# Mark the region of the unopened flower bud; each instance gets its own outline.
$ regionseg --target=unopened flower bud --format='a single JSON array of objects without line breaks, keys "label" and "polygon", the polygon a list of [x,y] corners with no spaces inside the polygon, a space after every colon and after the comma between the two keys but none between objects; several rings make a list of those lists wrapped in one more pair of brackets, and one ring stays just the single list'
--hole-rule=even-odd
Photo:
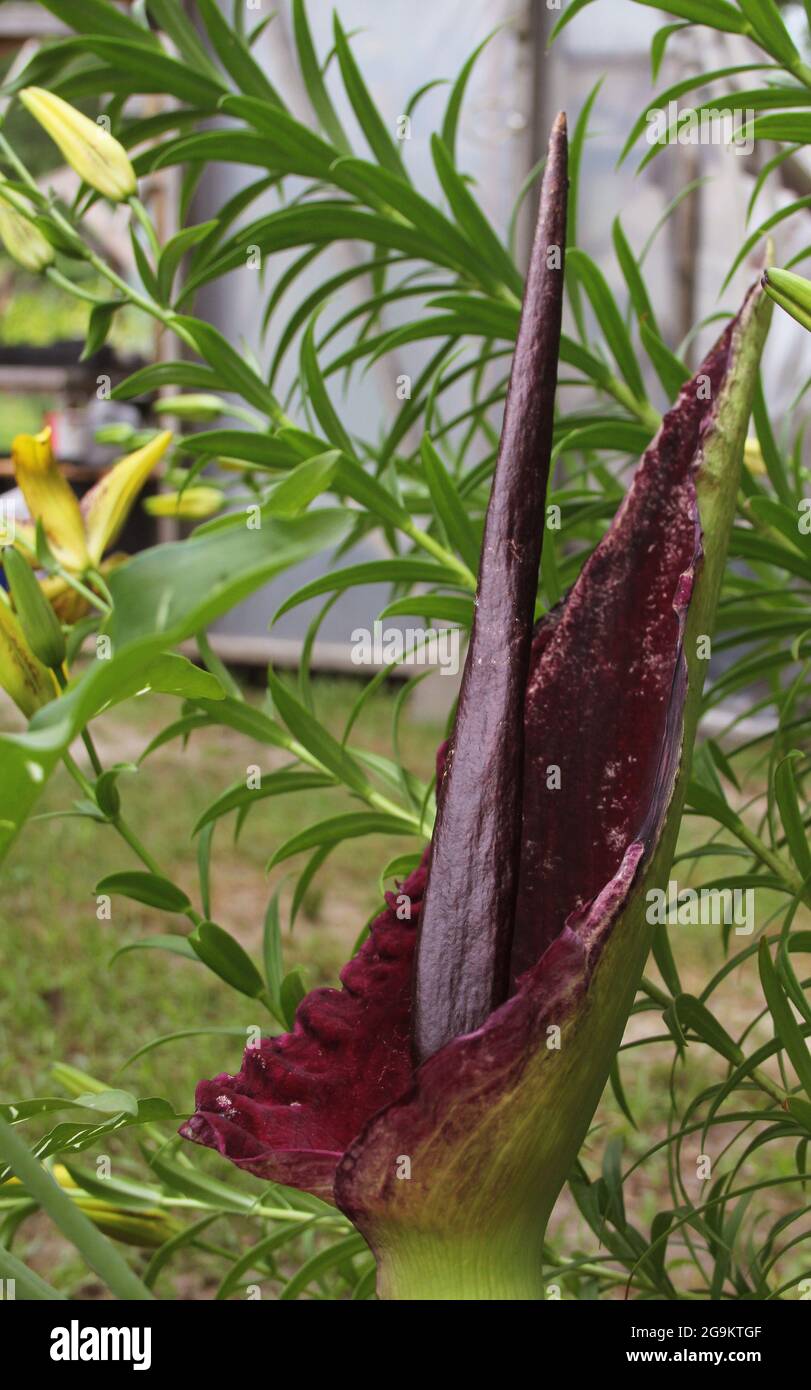
[{"label": "unopened flower bud", "polygon": [[124,148],[109,132],[58,96],[38,87],[27,87],[19,93],[23,104],[56,143],[67,162],[87,185],[113,201],[122,201],[135,194],[137,187],[136,175]]},{"label": "unopened flower bud", "polygon": [[36,577],[29,565],[20,553],[12,547],[7,547],[3,553],[3,563],[20,625],[33,653],[45,666],[55,670],[61,669],[65,660],[66,646],[61,626]]}]

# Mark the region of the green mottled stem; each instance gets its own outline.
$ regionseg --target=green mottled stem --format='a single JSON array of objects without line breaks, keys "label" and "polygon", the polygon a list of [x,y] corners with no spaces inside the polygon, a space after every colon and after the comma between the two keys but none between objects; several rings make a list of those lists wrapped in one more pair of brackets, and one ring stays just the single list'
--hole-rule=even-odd
[{"label": "green mottled stem", "polygon": [[449,1239],[415,1231],[399,1233],[395,1247],[386,1252],[379,1262],[377,1288],[379,1297],[388,1301],[543,1301],[545,1296],[542,1263],[542,1239],[538,1232],[530,1239],[525,1232],[519,1238],[497,1242],[491,1238]]}]

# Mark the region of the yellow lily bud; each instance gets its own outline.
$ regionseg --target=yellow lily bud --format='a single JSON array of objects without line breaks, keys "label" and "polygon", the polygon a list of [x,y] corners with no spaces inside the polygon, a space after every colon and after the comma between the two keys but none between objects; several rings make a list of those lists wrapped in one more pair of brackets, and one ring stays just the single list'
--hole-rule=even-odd
[{"label": "yellow lily bud", "polygon": [[250,465],[241,460],[227,456],[218,456],[216,460],[217,467],[221,471],[242,474],[250,470]]},{"label": "yellow lily bud", "polygon": [[123,147],[108,131],[87,117],[61,98],[38,87],[28,87],[21,91],[20,98],[30,113],[54,140],[67,162],[89,186],[113,201],[123,201],[136,192],[137,184],[135,172]]},{"label": "yellow lily bud", "polygon": [[72,570],[84,571],[89,562],[84,526],[78,501],[72,489],[60,471],[51,448],[51,429],[47,428],[36,436],[19,435],[12,441],[12,454],[17,482],[23,494],[32,518],[41,521],[51,549],[59,562]]},{"label": "yellow lily bud", "polygon": [[171,431],[163,431],[141,448],[123,458],[104,474],[83,499],[81,508],[86,528],[88,549],[94,564],[98,564],[107,548],[115,541],[148,477],[167,449],[172,438]]},{"label": "yellow lily bud", "polygon": [[173,1237],[181,1233],[184,1228],[179,1220],[160,1208],[147,1208],[131,1210],[79,1193],[74,1199],[77,1205],[104,1234],[125,1244],[147,1248],[156,1249]]},{"label": "yellow lily bud", "polygon": [[[145,1248],[157,1248],[173,1237],[181,1233],[184,1228],[183,1223],[166,1211],[157,1207],[131,1209],[113,1204],[86,1192],[80,1188],[64,1165],[55,1164],[51,1171],[51,1176],[63,1190],[68,1191],[78,1206],[99,1229],[112,1238],[128,1244]],[[11,1176],[3,1186],[22,1186],[18,1178]]]},{"label": "yellow lily bud", "polygon": [[758,440],[753,437],[748,437],[745,442],[744,451],[744,463],[749,472],[754,475],[765,475],[767,471],[760,446]]},{"label": "yellow lily bud", "polygon": [[54,260],[54,249],[35,224],[3,200],[0,204],[0,238],[12,259],[28,271],[37,274],[45,270]]},{"label": "yellow lily bud", "polygon": [[25,638],[18,620],[3,595],[0,599],[0,685],[29,719],[39,707],[50,702],[56,695],[57,689],[53,676],[32,652]]},{"label": "yellow lily bud", "polygon": [[224,501],[222,492],[218,488],[200,485],[187,487],[183,492],[168,492],[148,497],[143,504],[146,511],[152,516],[171,517],[186,520],[202,519],[215,515],[222,508]]}]

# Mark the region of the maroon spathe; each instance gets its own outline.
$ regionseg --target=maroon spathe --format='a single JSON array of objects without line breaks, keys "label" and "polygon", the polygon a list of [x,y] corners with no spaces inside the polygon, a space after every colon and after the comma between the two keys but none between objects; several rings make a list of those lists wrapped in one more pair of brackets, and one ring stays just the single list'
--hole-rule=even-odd
[{"label": "maroon spathe", "polygon": [[428,855],[400,888],[412,901],[411,920],[398,920],[392,893],[360,952],[341,974],[342,990],[316,989],[299,1005],[294,1032],[247,1049],[241,1073],[199,1083],[196,1114],[180,1130],[185,1137],[206,1144],[260,1177],[308,1190],[357,1215],[356,1177],[359,1167],[385,1175],[400,1144],[441,1125],[446,1098],[470,1097],[472,1107],[513,1081],[538,1043],[547,1016],[559,1020],[584,995],[597,959],[658,834],[678,766],[686,676],[681,637],[702,547],[694,480],[701,458],[701,438],[711,422],[730,357],[733,322],[686,387],[646,453],[615,520],[564,602],[541,622],[535,634],[525,705],[524,803],[519,895],[513,950],[514,992],[477,1031],[454,1039],[416,1070],[412,1061],[411,1014],[412,964]]},{"label": "maroon spathe", "polygon": [[298,1007],[294,1032],[265,1040],[245,1051],[242,1070],[236,1077],[223,1075],[197,1085],[196,1112],[180,1131],[185,1137],[210,1146],[257,1176],[305,1189],[331,1201],[336,1165],[369,1116],[407,1089],[413,1074],[410,1033],[412,964],[417,922],[426,881],[427,849],[422,862],[398,890],[411,901],[411,921],[397,919],[395,894],[387,893],[387,908],[373,923],[369,938],[341,973],[342,990],[323,988],[310,992]]}]

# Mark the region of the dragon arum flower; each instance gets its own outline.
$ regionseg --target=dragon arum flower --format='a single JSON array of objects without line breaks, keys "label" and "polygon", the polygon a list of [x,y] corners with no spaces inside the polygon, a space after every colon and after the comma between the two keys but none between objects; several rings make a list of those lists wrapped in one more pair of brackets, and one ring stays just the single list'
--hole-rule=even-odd
[{"label": "dragon arum flower", "polygon": [[109,132],[58,96],[39,87],[31,86],[20,91],[20,100],[59,148],[66,161],[88,186],[113,201],[123,201],[135,194],[137,187],[136,175],[124,148]]},{"label": "dragon arum flower", "polygon": [[616,1054],[650,945],[645,893],[665,883],[671,866],[706,664],[699,638],[711,632],[735,507],[743,446],[771,304],[756,286],[662,422],[609,529],[564,600],[532,627],[549,460],[562,289],[561,272],[547,267],[547,249],[564,244],[566,129],[560,117],[553,132],[482,550],[475,616],[454,730],[438,764],[438,814],[431,847],[372,926],[371,934],[341,975],[342,990],[316,989],[299,1004],[293,1032],[247,1048],[240,1073],[199,1083],[194,1114],[180,1131],[259,1177],[303,1189],[337,1205],[364,1235],[378,1259],[378,1294],[388,1299],[543,1299],[542,1241],[550,1211],[574,1163]]}]

